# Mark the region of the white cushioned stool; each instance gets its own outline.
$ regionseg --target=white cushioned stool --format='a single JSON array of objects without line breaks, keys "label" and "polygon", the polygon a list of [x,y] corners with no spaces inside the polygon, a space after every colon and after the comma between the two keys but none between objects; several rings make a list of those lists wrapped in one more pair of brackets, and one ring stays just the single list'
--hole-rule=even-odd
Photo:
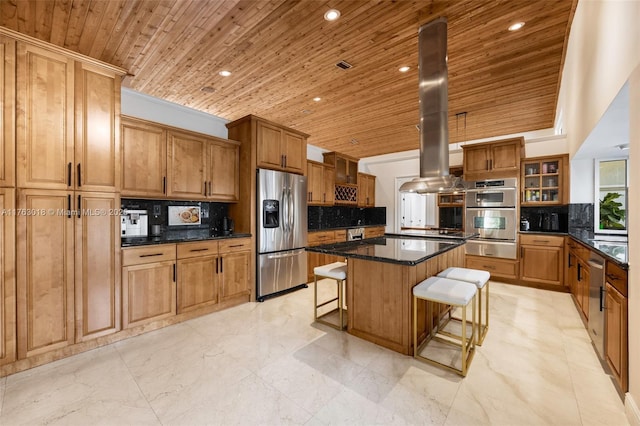
[{"label": "white cushioned stool", "polygon": [[[343,288],[343,283],[346,279],[347,275],[347,264],[344,262],[335,262],[330,264],[319,266],[314,268],[314,321],[342,330],[345,328],[345,318],[343,306],[344,299]],[[332,279],[336,280],[337,288],[337,296],[318,305],[318,277]],[[318,309],[337,300],[337,308],[318,316]],[[328,321],[324,318],[335,312],[338,312],[339,321],[338,325]]]},{"label": "white cushioned stool", "polygon": [[[475,335],[476,331],[475,318],[475,311],[476,307],[475,300],[477,289],[475,285],[470,283],[436,276],[432,276],[413,287],[413,342],[414,358],[432,364],[439,366],[464,376],[466,375],[475,351]],[[455,336],[450,333],[441,333],[439,326],[431,330],[427,330],[427,335],[424,341],[418,346],[418,326],[417,322],[418,314],[418,303],[419,299],[423,300],[462,308],[462,329],[459,336]],[[420,354],[431,340],[452,344],[460,348],[461,352],[461,368],[459,369]],[[471,335],[467,336],[467,308],[470,303],[472,307],[471,326]],[[433,316],[427,307],[427,319]]]},{"label": "white cushioned stool", "polygon": [[[458,267],[450,267],[437,274],[437,276],[468,282],[476,285],[478,291],[477,298],[477,313],[478,317],[476,319],[478,330],[476,341],[476,345],[482,345],[488,331],[489,325],[489,286],[490,272],[482,270]],[[484,324],[482,316],[483,311],[482,290],[486,285],[484,308],[485,313]]]}]

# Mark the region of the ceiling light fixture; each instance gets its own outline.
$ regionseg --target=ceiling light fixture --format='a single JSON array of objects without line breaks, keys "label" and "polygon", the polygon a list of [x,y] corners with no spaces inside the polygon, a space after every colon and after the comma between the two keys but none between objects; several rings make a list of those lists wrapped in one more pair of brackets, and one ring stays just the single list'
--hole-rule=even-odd
[{"label": "ceiling light fixture", "polygon": [[403,66],[399,68],[399,71],[403,73],[404,73],[410,70],[410,67],[408,66]]},{"label": "ceiling light fixture", "polygon": [[508,30],[511,31],[516,31],[522,28],[525,24],[525,22],[517,22],[508,27]]},{"label": "ceiling light fixture", "polygon": [[227,77],[231,75],[231,72],[226,70],[223,70],[219,72],[219,75],[225,77]]},{"label": "ceiling light fixture", "polygon": [[616,147],[620,150],[628,150],[629,148],[629,144],[621,144]]},{"label": "ceiling light fixture", "polygon": [[314,96],[313,101],[318,102],[322,99],[319,97],[315,97]]},{"label": "ceiling light fixture", "polygon": [[215,91],[216,90],[212,87],[210,86],[205,86],[201,88],[200,91],[204,93],[214,93]]},{"label": "ceiling light fixture", "polygon": [[337,20],[340,16],[340,11],[339,11],[336,9],[331,9],[324,13],[324,19],[328,21],[333,21]]}]

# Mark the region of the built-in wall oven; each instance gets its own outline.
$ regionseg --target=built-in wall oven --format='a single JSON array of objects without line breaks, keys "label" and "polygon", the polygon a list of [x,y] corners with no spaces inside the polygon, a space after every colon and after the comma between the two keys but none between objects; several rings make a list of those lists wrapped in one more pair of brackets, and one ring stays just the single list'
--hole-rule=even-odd
[{"label": "built-in wall oven", "polygon": [[504,178],[506,179],[478,181],[470,183],[466,192],[465,231],[478,233],[480,238],[467,241],[466,248],[467,254],[513,259],[517,259],[517,219],[516,215],[518,197],[517,178]]}]

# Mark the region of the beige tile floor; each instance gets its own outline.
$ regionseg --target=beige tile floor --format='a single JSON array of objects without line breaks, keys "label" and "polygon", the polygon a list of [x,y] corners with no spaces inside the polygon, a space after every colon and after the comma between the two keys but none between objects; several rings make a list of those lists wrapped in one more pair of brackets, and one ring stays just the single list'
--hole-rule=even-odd
[{"label": "beige tile floor", "polygon": [[603,371],[569,295],[496,283],[491,284],[491,328],[483,346],[479,348],[466,379],[433,367],[330,328],[312,323],[313,287],[261,303],[249,303],[0,379],[0,425],[66,424],[83,425],[168,424],[185,425],[215,424],[268,425],[291,424],[319,425],[326,424],[547,425],[626,425],[623,405],[609,377]]}]

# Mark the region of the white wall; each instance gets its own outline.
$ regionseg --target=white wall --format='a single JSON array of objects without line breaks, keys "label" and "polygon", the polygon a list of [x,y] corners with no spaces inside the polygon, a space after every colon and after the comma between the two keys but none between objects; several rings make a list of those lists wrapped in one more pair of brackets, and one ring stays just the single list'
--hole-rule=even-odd
[{"label": "white wall", "polygon": [[122,114],[160,123],[176,127],[223,138],[228,138],[228,131],[224,124],[228,121],[219,117],[173,103],[157,98],[126,88],[122,88],[121,93],[121,110]]},{"label": "white wall", "polygon": [[[637,21],[640,16],[640,1],[628,0],[581,0],[578,4],[571,29],[563,73],[557,113],[563,117],[563,130],[567,135],[570,154],[574,155],[599,121],[626,81],[630,79],[630,154],[631,173],[629,186],[631,194],[637,193],[637,184],[640,178],[640,132],[637,118],[640,114],[640,103],[638,99],[640,88],[640,26]],[[638,283],[640,273],[634,268],[640,248],[640,214],[631,213],[629,219],[629,250],[630,256],[629,289],[629,392],[624,400],[631,424],[640,424],[640,414],[637,410],[640,397],[640,290]],[[640,202],[637,197],[630,197],[629,211],[640,212]],[[572,180],[576,184],[583,176],[574,176]],[[575,201],[572,193],[572,203],[583,196],[577,193]]]},{"label": "white wall", "polygon": [[570,203],[594,203],[594,159],[589,159],[575,160],[571,160],[570,169]]}]

